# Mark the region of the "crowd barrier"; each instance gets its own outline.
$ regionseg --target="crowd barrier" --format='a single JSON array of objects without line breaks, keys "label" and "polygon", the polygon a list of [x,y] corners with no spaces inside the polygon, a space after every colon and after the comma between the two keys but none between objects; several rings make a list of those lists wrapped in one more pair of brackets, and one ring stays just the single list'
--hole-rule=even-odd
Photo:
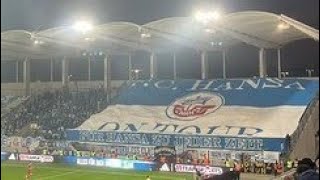
[{"label": "crowd barrier", "polygon": [[111,168],[124,169],[130,169],[138,171],[151,171],[155,170],[155,164],[154,162],[150,162],[133,160],[112,159],[96,158],[88,158],[80,157],[82,158],[77,158],[76,163],[77,165],[81,165],[94,166]]},{"label": "crowd barrier", "polygon": [[61,156],[41,155],[37,155],[19,154],[3,152],[1,152],[1,161],[9,160],[18,161],[38,162],[41,163],[61,163],[71,165],[93,166],[100,167],[112,168],[123,169],[128,169],[138,171],[155,171],[156,169],[156,164],[157,163],[153,162],[134,160],[111,159],[101,158],[84,157],[68,156]]},{"label": "crowd barrier", "polygon": [[[108,168],[127,169],[137,171],[162,171],[159,169],[157,169],[157,162],[134,160],[114,159],[86,157],[66,156],[61,156],[39,155],[17,154],[14,153],[1,152],[1,161],[9,160],[22,161],[36,162],[43,163],[61,163],[71,165],[88,166],[103,167]],[[207,167],[206,166],[198,165],[197,166],[185,164],[173,164],[168,166],[175,168],[167,171],[171,171],[186,173],[191,173],[195,172],[195,168],[200,171]],[[211,171],[215,173],[215,175],[222,175],[231,170],[227,168],[217,167],[209,167]]]},{"label": "crowd barrier", "polygon": [[5,152],[1,152],[1,161],[9,160],[20,161],[36,162],[47,163],[53,163],[54,161],[54,157],[50,155],[36,155],[24,154],[20,154]]}]

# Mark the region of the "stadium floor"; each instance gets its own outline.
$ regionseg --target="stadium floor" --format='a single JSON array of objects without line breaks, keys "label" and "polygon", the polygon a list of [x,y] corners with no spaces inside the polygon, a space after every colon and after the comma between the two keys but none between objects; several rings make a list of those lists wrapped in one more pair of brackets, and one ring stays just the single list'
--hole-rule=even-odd
[{"label": "stadium floor", "polygon": [[[35,164],[33,171],[33,176],[32,180],[107,180],[145,180],[147,175],[151,175],[150,176],[152,180],[193,180],[192,174],[167,173],[163,172],[137,172],[126,170],[107,169],[103,168],[74,166],[69,166],[58,164]],[[1,164],[1,180],[25,180],[26,169],[27,163],[22,163],[6,162]],[[243,174],[240,180],[271,180],[270,176],[264,176],[249,174]]]}]

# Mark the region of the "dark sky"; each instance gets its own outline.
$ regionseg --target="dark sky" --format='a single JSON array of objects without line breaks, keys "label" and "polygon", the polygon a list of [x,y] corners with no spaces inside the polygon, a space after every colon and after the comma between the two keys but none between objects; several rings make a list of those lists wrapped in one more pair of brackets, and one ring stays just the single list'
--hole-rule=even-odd
[{"label": "dark sky", "polygon": [[6,29],[34,29],[41,25],[49,27],[66,24],[70,22],[77,16],[82,15],[92,17],[100,23],[119,20],[130,21],[140,24],[165,17],[176,16],[187,16],[191,15],[194,9],[211,6],[220,8],[225,12],[230,12],[248,10],[259,10],[285,14],[317,28],[319,27],[319,0],[218,0],[167,0],[1,0],[1,30]]},{"label": "dark sky", "polygon": [[[41,26],[41,29],[70,24],[79,16],[91,17],[98,24],[113,21],[129,21],[141,24],[166,17],[177,16],[190,16],[194,10],[204,7],[218,7],[225,12],[231,12],[249,10],[258,10],[284,14],[319,29],[319,0],[216,0],[205,1],[199,0],[1,0],[1,31],[15,29],[35,30]],[[283,51],[284,69],[290,71],[296,71],[307,68],[312,68],[319,69],[319,44],[310,40],[306,40],[289,44]],[[238,46],[234,48],[233,52],[229,54],[229,59],[228,68],[230,77],[237,76],[250,76],[256,73],[256,67],[253,68],[252,61],[255,67],[257,64],[257,53],[255,48]],[[273,68],[275,63],[275,52],[269,51],[269,58],[270,74],[276,73]],[[210,68],[215,72],[221,72],[220,63],[211,63]],[[192,60],[188,61],[186,60],[181,67],[192,68]],[[171,66],[160,65],[165,69]],[[214,74],[210,76],[215,77],[220,75]],[[164,70],[164,74],[169,73]],[[213,58],[218,55],[212,55]],[[184,65],[189,63],[190,65]]]}]

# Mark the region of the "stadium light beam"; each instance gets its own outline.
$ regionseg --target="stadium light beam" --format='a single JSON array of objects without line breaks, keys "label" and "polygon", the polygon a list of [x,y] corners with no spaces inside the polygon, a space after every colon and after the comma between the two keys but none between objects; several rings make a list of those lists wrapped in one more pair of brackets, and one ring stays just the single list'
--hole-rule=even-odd
[{"label": "stadium light beam", "polygon": [[90,22],[86,21],[78,21],[74,23],[72,27],[75,31],[80,32],[83,34],[85,34],[93,30],[93,26]]}]

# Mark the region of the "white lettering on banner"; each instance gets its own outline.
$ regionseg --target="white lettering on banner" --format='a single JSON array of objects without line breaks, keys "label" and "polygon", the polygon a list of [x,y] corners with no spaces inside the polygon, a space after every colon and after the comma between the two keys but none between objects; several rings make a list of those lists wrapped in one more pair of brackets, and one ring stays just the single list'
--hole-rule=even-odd
[{"label": "white lettering on banner", "polygon": [[260,83],[260,79],[257,80],[257,82],[252,81],[254,80],[249,79],[247,80],[242,81],[241,85],[237,88],[235,89],[239,90],[243,90],[243,86],[246,84],[250,85],[253,89],[257,89]]},{"label": "white lettering on banner", "polygon": [[229,82],[224,83],[226,84],[222,84],[216,88],[212,89],[216,91],[221,90],[232,90],[231,83]]},{"label": "white lettering on banner", "polygon": [[251,139],[233,138],[225,138],[226,145],[225,148],[228,149],[245,149],[249,150],[262,149],[263,147],[263,140],[259,139]]},{"label": "white lettering on banner", "polygon": [[88,165],[89,163],[88,164],[88,159],[83,159],[79,158],[81,159],[78,158],[77,160],[77,164],[80,165]]},{"label": "white lettering on banner", "polygon": [[[205,166],[197,165],[196,166],[192,165],[180,164],[175,164],[175,171],[178,172],[182,172],[191,173],[195,172],[196,168],[198,171],[202,171],[206,168]],[[211,172],[215,175],[222,175],[223,173],[223,169],[219,167],[209,167],[210,172]]]},{"label": "white lettering on banner", "polygon": [[[151,122],[147,124],[148,123],[139,123],[135,124],[131,123],[129,125],[132,127],[137,127],[139,126],[141,128],[127,128],[129,123],[113,122],[106,122],[103,124],[113,124],[117,126],[118,127],[115,131],[115,129],[111,130],[102,128],[97,128],[97,130],[109,131],[130,132],[145,132],[145,130],[149,131],[151,131],[145,128],[152,128],[153,133],[154,132],[164,133],[185,134],[188,130],[188,133],[197,134],[216,135],[214,134],[225,135],[241,135],[252,136],[260,133],[264,131],[260,128],[250,127],[228,126],[217,126],[207,127],[207,129],[204,129],[199,127],[195,125],[190,126],[186,126],[174,124],[156,123],[153,126]],[[104,142],[103,138],[103,134],[104,133],[95,131],[95,139],[98,139],[102,140],[98,142]],[[89,137],[93,135],[86,132],[81,132],[81,137],[86,137],[85,139],[91,138]],[[237,134],[231,133],[233,132],[238,132]],[[135,138],[131,136],[132,140]]]},{"label": "white lettering on banner", "polygon": [[305,89],[299,82],[295,82],[293,83],[288,85],[283,88],[290,89],[292,88],[292,86],[296,86],[297,89],[301,90],[305,90]]},{"label": "white lettering on banner", "polygon": [[89,158],[89,163],[88,164],[93,166],[96,165],[96,160],[91,158],[90,160]]},{"label": "white lettering on banner", "polygon": [[168,135],[163,135],[159,134],[157,135],[153,135],[151,136],[153,144],[158,144],[160,146],[165,146],[169,144],[170,142],[170,138],[172,138]]},{"label": "white lettering on banner", "polygon": [[[271,88],[269,89],[278,88],[283,88],[287,89],[290,88],[300,90],[305,90],[305,89],[302,84],[298,81],[289,84],[289,83],[283,80],[280,80],[276,78],[266,78],[264,83],[260,80],[262,79],[258,79],[255,81],[251,79],[230,81],[220,82],[216,80],[207,81],[203,80],[196,80],[194,84],[193,84],[191,88],[187,89],[187,91],[209,90],[240,90],[244,90],[249,88],[252,89],[262,89]],[[155,83],[155,87],[160,88],[166,88],[166,86],[162,87],[159,85],[164,84],[165,84],[162,80],[160,84],[159,81]],[[172,88],[173,84],[169,87]]]},{"label": "white lettering on banner", "polygon": [[[222,137],[200,136],[176,135],[161,134],[129,133],[104,132],[99,132],[105,134],[103,143],[133,144],[141,145],[156,146],[170,146],[192,148],[208,148],[219,149],[242,150],[253,150],[257,151],[264,150],[264,139],[254,138],[240,138]],[[67,131],[67,135],[71,141],[77,141],[77,138],[81,138],[83,142],[98,142],[95,138],[95,134],[98,134],[94,131],[86,131],[92,135],[87,136],[88,133],[84,133],[81,131]],[[273,146],[279,149],[279,143],[282,143],[282,140],[274,140],[278,143],[273,144]],[[138,138],[133,141],[127,141],[129,140],[123,137],[130,137],[130,136]],[[87,137],[82,137],[82,134],[86,134]],[[78,135],[72,136],[76,134]],[[76,137],[79,135],[80,137]],[[99,138],[99,142],[101,142]],[[74,139],[71,138],[74,137]]]},{"label": "white lettering on banner", "polygon": [[102,159],[97,159],[96,161],[96,165],[101,167],[104,166],[105,166],[104,160]]},{"label": "white lettering on banner", "polygon": [[[270,82],[271,84],[264,83],[262,87],[262,89],[267,88],[280,88],[282,86],[281,81],[282,80],[276,79],[266,78],[266,81]],[[282,81],[283,83],[283,80]]]}]

